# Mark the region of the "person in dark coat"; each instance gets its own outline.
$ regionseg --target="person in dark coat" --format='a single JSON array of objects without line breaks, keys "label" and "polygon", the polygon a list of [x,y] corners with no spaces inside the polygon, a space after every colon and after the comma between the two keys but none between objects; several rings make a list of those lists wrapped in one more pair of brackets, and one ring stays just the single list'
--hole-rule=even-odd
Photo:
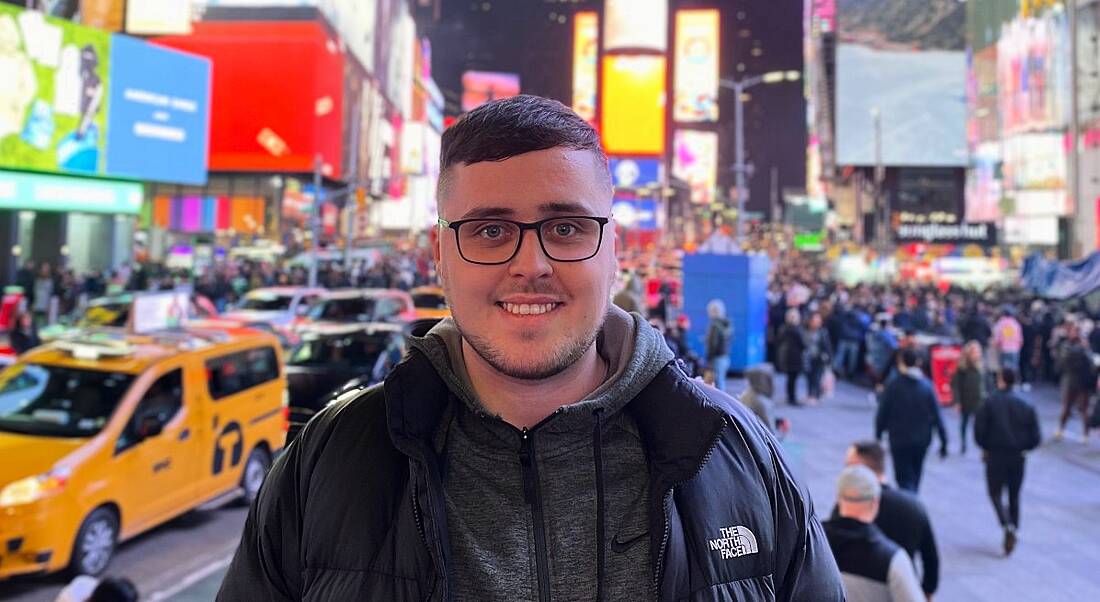
[{"label": "person in dark coat", "polygon": [[[886,483],[886,453],[882,445],[876,441],[859,441],[849,447],[845,461],[846,466],[862,465],[872,470],[880,482],[882,490],[879,511],[874,522],[884,535],[904,549],[915,564],[920,558],[921,588],[930,600],[938,588],[939,576],[939,558],[937,545],[929,516],[922,502],[911,493],[891,487]],[[834,507],[832,518],[838,518],[838,509]]]},{"label": "person in dark coat", "polygon": [[822,524],[840,570],[848,602],[925,602],[926,598],[909,556],[899,544],[887,538],[874,522],[880,510],[882,488],[874,473],[864,465],[846,467],[838,480],[837,510],[834,517]]},{"label": "person in dark coat", "polygon": [[726,379],[730,364],[730,346],[733,334],[733,327],[726,315],[725,304],[719,299],[712,299],[707,306],[707,311],[709,322],[705,338],[706,352],[706,362],[713,374],[714,386],[721,391],[726,391]]},{"label": "person in dark coat", "polygon": [[27,351],[40,345],[41,343],[34,321],[33,313],[25,311],[18,316],[14,322],[15,325],[9,335],[10,345],[17,355],[21,355]]},{"label": "person in dark coat", "polygon": [[806,345],[804,334],[800,325],[801,317],[797,309],[792,308],[786,312],[785,324],[779,329],[777,349],[777,361],[779,370],[787,375],[786,392],[788,405],[799,405],[797,397],[797,385],[799,377],[802,373],[804,368],[803,364]]},{"label": "person in dark coat", "polygon": [[[988,492],[999,521],[1004,531],[1004,552],[1009,556],[1015,548],[1020,522],[1020,492],[1024,477],[1025,453],[1039,447],[1041,436],[1037,413],[1032,405],[1012,393],[1016,380],[1015,372],[1010,369],[1002,369],[998,379],[998,392],[989,398],[979,411],[975,423],[975,439],[983,451]],[[1003,504],[1003,496],[1007,492],[1008,501],[1007,511]]]},{"label": "person in dark coat", "polygon": [[932,441],[933,431],[940,438],[940,458],[947,456],[947,436],[935,394],[931,384],[917,366],[916,351],[905,347],[898,354],[899,373],[886,386],[875,418],[875,429],[876,439],[881,441],[884,434],[888,434],[891,454],[898,486],[914,493],[918,492],[925,457]]},{"label": "person in dark coat", "polygon": [[968,438],[968,427],[971,419],[980,407],[985,397],[984,372],[982,364],[983,352],[980,344],[976,341],[970,341],[964,346],[960,360],[951,382],[953,404],[959,409],[961,417],[960,424],[960,454],[966,454]]},{"label": "person in dark coat", "polygon": [[833,348],[828,331],[822,327],[822,319],[820,314],[814,313],[810,318],[805,334],[806,348],[806,358],[808,394],[808,399],[811,404],[817,403],[822,395],[822,383],[825,370],[830,366],[833,355]]},{"label": "person in dark coat", "polygon": [[1076,324],[1069,324],[1065,338],[1058,346],[1057,360],[1061,373],[1061,389],[1063,406],[1058,428],[1055,433],[1055,439],[1061,439],[1064,435],[1064,429],[1073,411],[1078,410],[1081,414],[1084,441],[1088,436],[1088,408],[1090,399],[1097,386],[1096,373],[1091,354],[1085,343]]}]

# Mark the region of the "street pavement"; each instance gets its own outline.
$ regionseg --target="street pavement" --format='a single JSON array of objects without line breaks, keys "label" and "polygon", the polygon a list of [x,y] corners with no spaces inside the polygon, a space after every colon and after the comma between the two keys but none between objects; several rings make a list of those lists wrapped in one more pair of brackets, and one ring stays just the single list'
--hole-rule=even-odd
[{"label": "street pavement", "polygon": [[[1060,410],[1057,388],[1045,386],[1021,395],[1034,403],[1040,414],[1044,444],[1028,456],[1022,495],[1020,541],[1014,554],[1006,559],[1001,548],[1003,535],[987,496],[980,452],[972,442],[966,456],[959,456],[959,419],[951,408],[943,412],[948,432],[950,456],[945,460],[938,459],[938,441],[934,443],[927,460],[919,494],[930,515],[940,551],[941,575],[937,601],[1005,601],[1100,600],[1100,440],[1095,433],[1091,444],[1080,443],[1080,420],[1071,420],[1068,430],[1077,440],[1051,441]],[[816,407],[792,408],[781,405],[777,410],[793,422],[792,432],[785,442],[796,471],[805,479],[820,517],[828,517],[835,499],[835,479],[842,467],[847,444],[855,440],[873,437],[874,409],[865,389],[840,382],[835,397]]]},{"label": "street pavement", "polygon": [[[941,555],[941,579],[936,601],[1046,602],[1053,600],[1100,600],[1100,468],[1100,435],[1087,445],[1080,442],[1080,422],[1071,422],[1069,430],[1078,440],[1050,441],[1058,415],[1057,389],[1047,386],[1022,395],[1035,403],[1040,413],[1045,444],[1029,456],[1023,492],[1020,541],[1014,554],[1006,559],[1001,549],[1002,534],[986,494],[980,453],[972,443],[966,456],[959,456],[958,418],[953,410],[945,410],[951,455],[944,461],[935,456],[937,442],[928,457],[920,494],[931,516]],[[169,600],[173,602],[205,602],[213,599],[245,518],[244,508],[224,508],[216,511],[192,513],[123,546],[109,572],[134,578],[145,600]],[[815,407],[790,408],[778,403],[777,414],[791,419],[793,429],[784,442],[794,471],[806,482],[819,516],[828,515],[834,500],[834,480],[842,467],[846,446],[854,440],[872,437],[874,409],[865,389],[841,382],[834,397]],[[0,600],[51,602],[63,583],[40,579],[0,585]],[[732,380],[731,391],[743,390],[743,381]],[[775,390],[783,391],[781,376]]]}]

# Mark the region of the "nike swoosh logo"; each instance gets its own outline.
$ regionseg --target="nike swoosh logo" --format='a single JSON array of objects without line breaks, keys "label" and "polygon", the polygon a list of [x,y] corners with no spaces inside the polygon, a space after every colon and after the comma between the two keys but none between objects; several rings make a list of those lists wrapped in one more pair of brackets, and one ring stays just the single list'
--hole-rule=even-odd
[{"label": "nike swoosh logo", "polygon": [[626,552],[644,537],[648,535],[648,531],[625,541],[620,540],[618,534],[611,540],[611,548],[616,553],[624,553]]}]

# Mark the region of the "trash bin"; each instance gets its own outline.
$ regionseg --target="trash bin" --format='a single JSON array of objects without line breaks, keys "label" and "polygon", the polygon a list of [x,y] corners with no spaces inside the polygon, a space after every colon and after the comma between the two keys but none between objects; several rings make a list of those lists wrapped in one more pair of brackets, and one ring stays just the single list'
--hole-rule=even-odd
[{"label": "trash bin", "polygon": [[951,382],[962,354],[962,346],[953,344],[943,344],[930,347],[930,370],[932,380],[937,397],[942,405],[950,405],[953,401]]}]

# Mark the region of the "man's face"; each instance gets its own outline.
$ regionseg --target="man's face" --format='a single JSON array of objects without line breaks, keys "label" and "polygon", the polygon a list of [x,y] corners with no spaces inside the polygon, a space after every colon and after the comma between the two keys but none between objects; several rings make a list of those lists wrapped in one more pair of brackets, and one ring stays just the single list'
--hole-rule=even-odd
[{"label": "man's face", "polygon": [[859,455],[856,450],[855,446],[850,446],[847,450],[844,466],[847,467],[861,465],[863,464]]},{"label": "man's face", "polygon": [[[456,323],[464,339],[485,361],[503,374],[515,378],[538,380],[558,374],[576,362],[593,343],[609,307],[610,290],[618,267],[614,252],[614,226],[606,225],[598,254],[585,261],[565,263],[551,260],[544,253],[533,230],[524,231],[519,250],[510,262],[499,265],[469,264],[459,255],[455,230],[442,227],[435,251],[439,274]],[[486,162],[450,167],[440,204],[440,215],[449,222],[470,218],[496,217],[522,222],[533,222],[553,216],[610,216],[611,188],[593,152],[556,148],[522,154],[499,162]]]}]

